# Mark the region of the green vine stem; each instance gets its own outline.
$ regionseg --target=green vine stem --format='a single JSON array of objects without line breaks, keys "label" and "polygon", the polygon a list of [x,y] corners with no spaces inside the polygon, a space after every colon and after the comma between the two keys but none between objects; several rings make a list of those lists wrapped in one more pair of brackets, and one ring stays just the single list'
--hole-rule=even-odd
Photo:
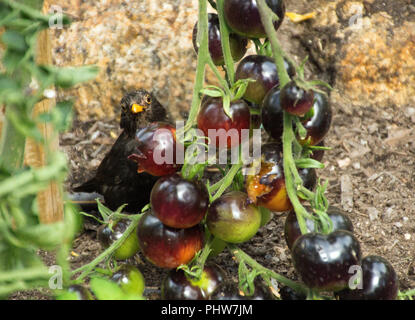
[{"label": "green vine stem", "polygon": [[197,117],[199,110],[201,99],[199,94],[203,87],[204,80],[205,74],[205,67],[209,57],[208,42],[208,24],[207,5],[207,1],[203,0],[199,0],[198,17],[198,25],[197,40],[199,47],[197,58],[196,76],[195,80],[191,106],[186,124],[183,128],[184,132],[188,131],[193,125]]},{"label": "green vine stem", "polygon": [[403,300],[410,299],[408,300],[413,300],[413,299],[415,296],[415,289],[411,289],[404,292],[398,292],[398,299]]},{"label": "green vine stem", "polygon": [[233,164],[232,166],[224,178],[219,181],[213,185],[209,188],[209,193],[211,193],[217,190],[216,194],[209,200],[212,202],[219,198],[223,193],[232,183],[236,175],[242,167],[243,165],[240,158],[239,157],[239,161],[237,164]]},{"label": "green vine stem", "polygon": [[24,270],[19,269],[11,271],[2,271],[0,274],[0,280],[1,282],[6,281],[24,281],[24,280],[37,278],[48,279],[52,276],[51,275],[46,267],[35,267],[37,268],[33,268],[23,269]]},{"label": "green vine stem", "polygon": [[13,126],[8,118],[9,110],[10,109],[6,109],[5,118],[3,123],[3,127],[1,135],[0,148],[0,152],[1,156],[0,165],[1,166],[12,172],[13,171],[21,167],[23,163],[26,137]]},{"label": "green vine stem", "polygon": [[138,225],[141,215],[137,214],[138,215],[132,215],[128,217],[131,221],[129,225],[126,229],[122,236],[109,247],[99,255],[99,256],[89,263],[71,272],[73,276],[81,271],[83,273],[77,277],[75,281],[77,282],[82,280],[90,274],[96,266],[100,263],[105,259],[112,255],[113,252],[118,249],[127,238],[135,229]]},{"label": "green vine stem", "polygon": [[[296,188],[293,182],[293,171],[294,173],[294,177],[298,178],[298,172],[296,168],[293,156],[292,144],[295,139],[292,126],[293,122],[292,116],[284,111],[284,124],[282,140],[283,140],[283,162],[287,193],[296,213],[301,232],[303,234],[308,232],[304,217],[307,213],[298,198]],[[284,65],[283,51],[277,39],[276,32],[273,25],[271,11],[264,0],[257,0],[258,7],[260,14],[262,23],[270,41],[272,50],[277,68],[278,74],[280,81],[280,87],[283,88],[290,80],[290,79]]]},{"label": "green vine stem", "polygon": [[220,27],[221,43],[222,47],[222,51],[224,55],[224,59],[228,78],[231,86],[234,84],[235,80],[234,62],[232,57],[229,40],[229,29],[225,21],[224,14],[224,0],[217,0],[217,9]]},{"label": "green vine stem", "polygon": [[263,266],[235,245],[231,244],[228,244],[228,249],[230,250],[231,254],[235,256],[239,263],[244,262],[256,270],[263,273],[298,292],[307,295],[309,290],[308,288],[301,284],[291,280]]}]

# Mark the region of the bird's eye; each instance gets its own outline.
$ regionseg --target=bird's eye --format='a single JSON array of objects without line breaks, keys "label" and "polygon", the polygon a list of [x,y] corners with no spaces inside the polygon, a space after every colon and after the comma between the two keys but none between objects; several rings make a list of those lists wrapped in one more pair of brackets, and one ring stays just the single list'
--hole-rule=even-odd
[{"label": "bird's eye", "polygon": [[150,95],[146,95],[145,97],[145,101],[147,104],[151,104],[152,100]]}]

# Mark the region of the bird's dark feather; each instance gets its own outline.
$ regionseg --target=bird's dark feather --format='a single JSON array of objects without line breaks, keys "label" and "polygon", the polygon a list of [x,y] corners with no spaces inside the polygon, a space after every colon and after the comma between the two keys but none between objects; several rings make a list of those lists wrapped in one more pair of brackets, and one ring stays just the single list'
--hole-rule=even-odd
[{"label": "bird's dark feather", "polygon": [[128,205],[125,209],[127,212],[138,213],[141,208],[148,203],[152,187],[158,178],[146,173],[137,173],[137,164],[131,160],[128,160],[128,156],[133,153],[138,142],[134,139],[136,130],[145,126],[154,121],[162,121],[166,120],[166,111],[156,98],[151,95],[152,101],[148,109],[142,114],[133,114],[129,112],[131,103],[144,103],[139,99],[146,95],[150,94],[143,90],[139,90],[128,93],[121,101],[121,107],[122,111],[120,125],[123,130],[109,152],[104,158],[98,168],[94,177],[83,184],[73,189],[76,192],[97,192],[103,195],[105,200],[105,204],[112,210],[116,210],[121,205],[127,203]]}]

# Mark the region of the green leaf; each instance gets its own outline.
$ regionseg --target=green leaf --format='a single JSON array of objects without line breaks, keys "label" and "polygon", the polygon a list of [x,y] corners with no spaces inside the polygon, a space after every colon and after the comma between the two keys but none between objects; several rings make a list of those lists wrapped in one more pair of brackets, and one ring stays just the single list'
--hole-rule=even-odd
[{"label": "green leaf", "polygon": [[1,271],[21,269],[28,268],[40,267],[44,265],[35,250],[27,248],[20,248],[12,246],[4,242],[0,243],[0,269]]},{"label": "green leaf", "polygon": [[44,139],[37,126],[35,122],[24,114],[19,114],[19,110],[10,110],[7,114],[7,116],[10,121],[13,125],[19,132],[27,137],[32,137],[35,141],[39,142],[43,142],[45,140]]},{"label": "green leaf", "polygon": [[233,120],[232,115],[230,111],[230,96],[228,95],[224,95],[223,100],[223,108],[226,115]]},{"label": "green leaf", "polygon": [[62,239],[65,232],[65,224],[62,222],[51,224],[40,224],[17,229],[15,232],[19,239],[29,244],[40,248],[46,250],[51,250],[55,248],[62,243]]},{"label": "green leaf", "polygon": [[243,97],[250,82],[255,82],[256,80],[249,78],[245,78],[247,79],[241,79],[236,82],[235,83],[232,87],[231,90],[233,96],[232,101],[238,100],[242,98]]},{"label": "green leaf", "polygon": [[83,224],[83,217],[75,205],[69,202],[66,202],[64,206],[64,218],[65,228],[64,239],[67,243],[68,242],[72,241],[76,234],[80,232],[82,230]]},{"label": "green leaf", "polygon": [[301,158],[303,159],[299,159],[295,160],[295,163],[298,168],[313,168],[322,169],[326,166],[320,162],[316,160],[309,158]]},{"label": "green leaf", "polygon": [[[326,87],[331,90],[333,90],[333,87],[331,85],[324,81],[320,80],[312,80],[314,81],[309,81],[308,84],[312,86],[316,86],[318,85]],[[326,94],[323,90],[322,92],[325,94]]]},{"label": "green leaf", "polygon": [[67,291],[65,292],[60,294],[56,296],[55,300],[78,300],[78,294],[75,292],[71,292]]},{"label": "green leaf", "polygon": [[222,97],[224,94],[225,93],[221,90],[216,90],[204,88],[205,89],[200,90],[200,93],[207,96],[212,97]]},{"label": "green leaf", "polygon": [[8,71],[10,73],[14,72],[17,68],[24,57],[24,53],[22,52],[15,51],[11,50],[6,50],[6,51],[3,56],[3,64],[4,66]]},{"label": "green leaf", "polygon": [[97,75],[100,69],[96,66],[90,65],[88,66],[74,67],[70,67],[60,68],[52,66],[43,66],[43,68],[55,76],[55,82],[57,86],[64,88],[68,88],[73,86],[79,83],[88,81],[94,79]]},{"label": "green leaf", "polygon": [[100,278],[92,278],[90,282],[90,286],[91,290],[99,300],[122,300],[124,297],[124,293],[120,287],[114,282],[106,279]]},{"label": "green leaf", "polygon": [[96,199],[98,207],[98,210],[105,222],[106,220],[106,223],[109,219],[109,215],[110,217],[113,213],[114,212],[101,203],[99,199]]},{"label": "green leaf", "polygon": [[72,110],[73,102],[69,101],[63,101],[56,104],[55,108],[53,108],[54,116],[54,123],[56,128],[60,131],[68,130],[70,125],[72,122]]},{"label": "green leaf", "polygon": [[98,300],[145,300],[141,295],[132,294],[128,294],[123,291],[116,283],[108,279],[100,278],[96,277],[91,279],[90,283],[90,287],[93,293],[94,293]]},{"label": "green leaf", "polygon": [[257,207],[259,208],[261,215],[261,220],[260,227],[264,226],[265,225],[271,220],[272,216],[271,217],[272,212],[268,209],[261,206]]},{"label": "green leaf", "polygon": [[147,204],[141,209],[141,213],[143,213],[147,211],[151,208],[151,204],[149,203]]},{"label": "green leaf", "polygon": [[24,52],[26,51],[28,47],[25,40],[24,36],[17,32],[12,30],[7,30],[9,31],[4,32],[2,36],[2,41],[8,48],[9,49],[20,52]]}]

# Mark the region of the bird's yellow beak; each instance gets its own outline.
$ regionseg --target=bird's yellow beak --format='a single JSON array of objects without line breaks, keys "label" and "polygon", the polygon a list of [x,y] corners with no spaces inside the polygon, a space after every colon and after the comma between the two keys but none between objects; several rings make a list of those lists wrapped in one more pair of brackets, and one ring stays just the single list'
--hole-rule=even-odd
[{"label": "bird's yellow beak", "polygon": [[142,112],[146,107],[141,105],[135,104],[134,103],[131,107],[131,111],[135,114]]}]

